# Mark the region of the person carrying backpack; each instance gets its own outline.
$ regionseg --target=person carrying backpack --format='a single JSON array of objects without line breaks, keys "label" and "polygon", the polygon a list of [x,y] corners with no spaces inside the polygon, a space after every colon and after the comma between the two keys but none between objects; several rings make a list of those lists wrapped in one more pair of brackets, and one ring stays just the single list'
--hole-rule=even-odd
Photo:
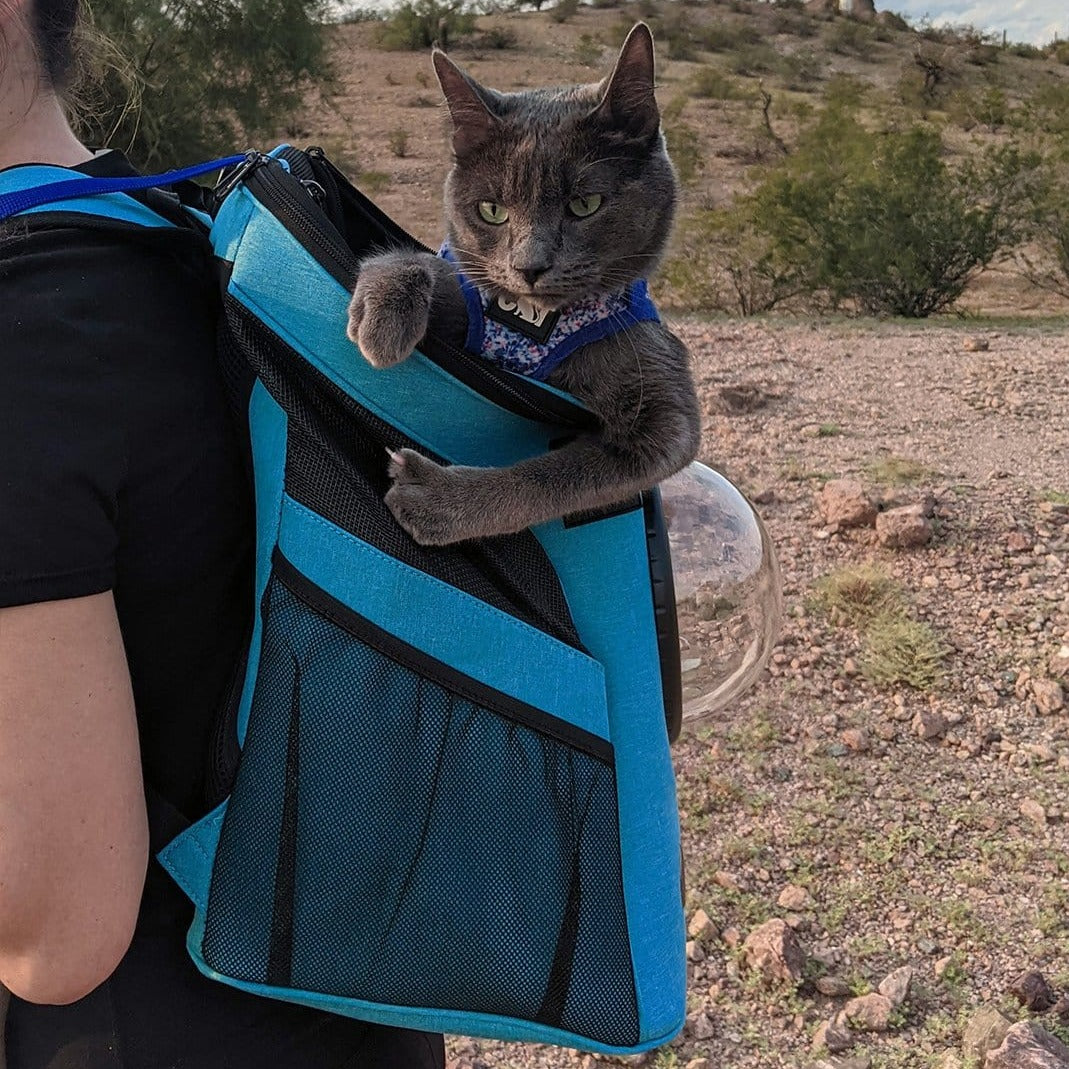
[{"label": "person carrying backpack", "polygon": [[[209,245],[193,225],[150,227],[46,211],[0,223],[0,981],[11,993],[3,1039],[8,1069],[297,1069],[414,1069],[445,1065],[442,1036],[372,1025],[248,995],[201,977],[184,950],[192,907],[153,858],[176,831],[205,812],[206,757],[213,720],[248,635],[254,520],[241,431],[229,408],[215,357],[217,298]],[[0,169],[46,163],[105,178],[137,173],[120,152],[94,153],[78,141],[65,118],[63,93],[73,68],[79,0],[0,0]],[[161,215],[182,218],[172,197],[157,191],[137,196]]]}]

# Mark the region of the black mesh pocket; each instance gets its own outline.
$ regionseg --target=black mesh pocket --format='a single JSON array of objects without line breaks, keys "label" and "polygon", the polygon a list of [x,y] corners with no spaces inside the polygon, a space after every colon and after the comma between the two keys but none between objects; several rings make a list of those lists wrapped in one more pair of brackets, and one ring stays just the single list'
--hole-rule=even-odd
[{"label": "black mesh pocket", "polygon": [[357,616],[277,559],[264,603],[265,627],[259,675],[241,762],[216,857],[202,949],[207,964],[236,979],[390,1005],[482,1013],[535,1021],[621,1047],[638,1042],[637,1007],[623,894],[612,751],[604,740],[460,674]]}]

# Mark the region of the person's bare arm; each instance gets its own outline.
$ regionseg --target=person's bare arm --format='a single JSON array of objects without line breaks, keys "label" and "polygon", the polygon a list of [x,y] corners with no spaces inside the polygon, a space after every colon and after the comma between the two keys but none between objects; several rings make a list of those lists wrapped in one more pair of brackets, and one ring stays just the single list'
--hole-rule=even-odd
[{"label": "person's bare arm", "polygon": [[137,914],[148,860],[148,829],[131,683],[111,593],[0,609],[0,983],[30,1002],[63,1004],[84,996],[110,975],[130,944]]}]

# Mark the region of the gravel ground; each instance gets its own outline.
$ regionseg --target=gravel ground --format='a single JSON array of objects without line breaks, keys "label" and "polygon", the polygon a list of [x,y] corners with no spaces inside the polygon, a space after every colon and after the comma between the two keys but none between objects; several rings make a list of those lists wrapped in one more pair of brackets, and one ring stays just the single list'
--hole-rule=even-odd
[{"label": "gravel ground", "polygon": [[[703,458],[757,498],[781,560],[786,621],[765,679],[731,711],[693,727],[675,749],[688,869],[688,914],[704,909],[713,929],[691,948],[688,1024],[680,1040],[638,1060],[604,1059],[557,1049],[457,1039],[450,1042],[454,1069],[630,1064],[697,1068],[809,1066],[817,1026],[901,965],[915,971],[910,993],[883,1032],[856,1032],[853,1049],[827,1065],[864,1069],[931,1066],[961,1042],[962,1026],[982,1003],[995,1002],[1014,1020],[1028,1016],[1008,990],[1024,970],[1040,969],[1059,994],[1069,988],[1069,711],[1051,680],[1069,666],[1069,566],[1069,334],[1051,328],[680,321],[676,326],[693,351],[707,414]],[[821,609],[814,581],[870,561],[900,585],[914,619],[929,625],[946,652],[941,680],[927,692],[866,680],[861,635]],[[934,496],[934,540],[922,549],[883,549],[872,528],[842,529],[824,523],[814,501],[826,479],[855,476],[882,508]],[[793,928],[807,957],[800,982],[769,985],[747,969],[740,946],[748,931],[776,916]],[[1040,1021],[1056,1031],[1060,1021],[1048,1013]]]}]

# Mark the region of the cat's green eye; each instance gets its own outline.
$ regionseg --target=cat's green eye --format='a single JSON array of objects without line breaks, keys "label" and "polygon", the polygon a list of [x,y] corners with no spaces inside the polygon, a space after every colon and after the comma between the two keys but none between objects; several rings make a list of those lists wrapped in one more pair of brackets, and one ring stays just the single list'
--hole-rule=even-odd
[{"label": "cat's green eye", "polygon": [[598,194],[592,194],[585,196],[578,196],[571,199],[568,204],[568,208],[573,215],[582,219],[595,213],[601,205],[602,201],[602,195]]},{"label": "cat's green eye", "polygon": [[508,211],[500,205],[489,201],[483,201],[478,203],[478,210],[482,219],[488,223],[495,225],[500,225],[506,222],[509,218]]}]

